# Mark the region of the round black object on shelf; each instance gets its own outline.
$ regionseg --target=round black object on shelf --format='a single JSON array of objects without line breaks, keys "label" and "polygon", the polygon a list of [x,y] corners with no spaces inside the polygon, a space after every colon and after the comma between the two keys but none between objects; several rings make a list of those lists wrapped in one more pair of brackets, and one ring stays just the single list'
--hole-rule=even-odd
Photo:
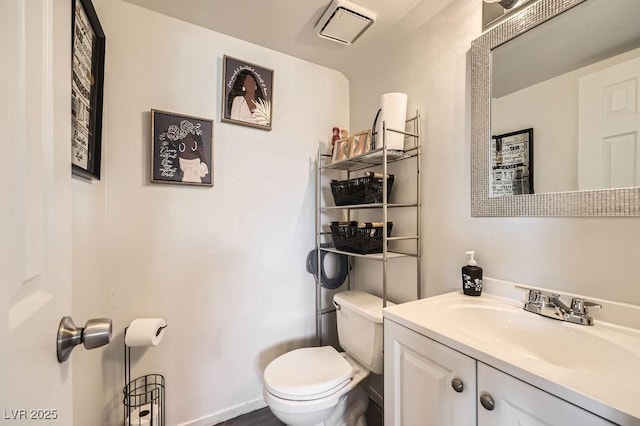
[{"label": "round black object on shelf", "polygon": [[[320,254],[320,261],[322,265],[324,265],[325,256],[328,254],[335,256],[337,261],[336,272],[334,277],[328,277],[323,266],[322,270],[320,282],[323,287],[329,289],[335,289],[341,286],[346,279],[348,272],[348,259],[346,255],[321,251]],[[318,258],[317,249],[312,249],[307,256],[307,271],[317,277],[318,275]]]}]

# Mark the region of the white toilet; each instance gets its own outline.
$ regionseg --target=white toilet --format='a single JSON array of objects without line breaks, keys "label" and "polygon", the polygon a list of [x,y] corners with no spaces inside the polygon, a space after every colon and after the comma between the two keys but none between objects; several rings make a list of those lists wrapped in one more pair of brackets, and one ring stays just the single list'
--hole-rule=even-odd
[{"label": "white toilet", "polygon": [[360,291],[346,291],[334,295],[334,302],[337,306],[337,325],[339,342],[346,352],[340,353],[330,346],[297,349],[284,354],[272,361],[265,369],[263,396],[274,415],[287,425],[316,425],[331,426],[335,425],[366,426],[364,415],[369,403],[367,392],[358,384],[370,373],[383,374],[383,352],[382,299]]}]

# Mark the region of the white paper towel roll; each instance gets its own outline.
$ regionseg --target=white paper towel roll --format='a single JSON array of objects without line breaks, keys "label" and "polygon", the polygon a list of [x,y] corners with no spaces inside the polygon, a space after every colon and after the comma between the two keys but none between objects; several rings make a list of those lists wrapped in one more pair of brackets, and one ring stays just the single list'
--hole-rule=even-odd
[{"label": "white paper towel roll", "polygon": [[126,332],[125,344],[130,347],[140,347],[157,346],[162,339],[166,328],[166,323],[164,319],[160,318],[140,318],[132,321]]},{"label": "white paper towel roll", "polygon": [[[381,113],[376,124],[376,148],[381,148],[383,145],[382,124],[385,123],[385,129],[391,129],[405,131],[407,103],[408,98],[406,93],[395,92],[383,94],[380,99],[380,105]],[[388,149],[400,150],[404,149],[404,135],[399,133],[391,132],[386,132],[385,136]]]},{"label": "white paper towel roll", "polygon": [[159,424],[159,418],[160,414],[158,404],[146,404],[132,411],[130,416],[125,421],[125,426],[144,426],[151,425],[151,420],[153,415],[153,424],[155,425]]}]

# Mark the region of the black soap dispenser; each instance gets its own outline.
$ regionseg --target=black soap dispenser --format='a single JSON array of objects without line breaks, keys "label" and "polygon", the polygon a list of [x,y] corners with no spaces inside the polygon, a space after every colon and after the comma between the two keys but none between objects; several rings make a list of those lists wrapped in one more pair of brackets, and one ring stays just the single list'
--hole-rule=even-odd
[{"label": "black soap dispenser", "polygon": [[462,285],[464,294],[471,296],[480,296],[482,291],[482,268],[478,266],[474,258],[475,251],[468,251],[464,253],[469,256],[469,259],[466,266],[462,266]]}]

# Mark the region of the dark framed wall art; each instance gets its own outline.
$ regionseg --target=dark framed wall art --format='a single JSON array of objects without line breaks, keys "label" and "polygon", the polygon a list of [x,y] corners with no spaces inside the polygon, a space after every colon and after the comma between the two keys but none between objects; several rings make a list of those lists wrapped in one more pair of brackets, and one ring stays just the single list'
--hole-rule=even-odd
[{"label": "dark framed wall art", "polygon": [[152,136],[151,147],[151,183],[183,184],[188,185],[213,186],[213,120],[151,109]]},{"label": "dark framed wall art", "polygon": [[222,109],[222,121],[268,130],[272,129],[273,82],[274,74],[273,70],[224,55],[223,60],[223,72]]},{"label": "dark framed wall art", "polygon": [[72,0],[72,91],[71,95],[72,129],[72,173],[91,179],[100,179],[101,165],[101,148],[105,47],[105,35],[99,21],[95,10],[90,0]]},{"label": "dark framed wall art", "polygon": [[533,165],[533,128],[529,128],[499,135],[492,136],[491,147],[491,158],[490,196],[534,194]]}]

